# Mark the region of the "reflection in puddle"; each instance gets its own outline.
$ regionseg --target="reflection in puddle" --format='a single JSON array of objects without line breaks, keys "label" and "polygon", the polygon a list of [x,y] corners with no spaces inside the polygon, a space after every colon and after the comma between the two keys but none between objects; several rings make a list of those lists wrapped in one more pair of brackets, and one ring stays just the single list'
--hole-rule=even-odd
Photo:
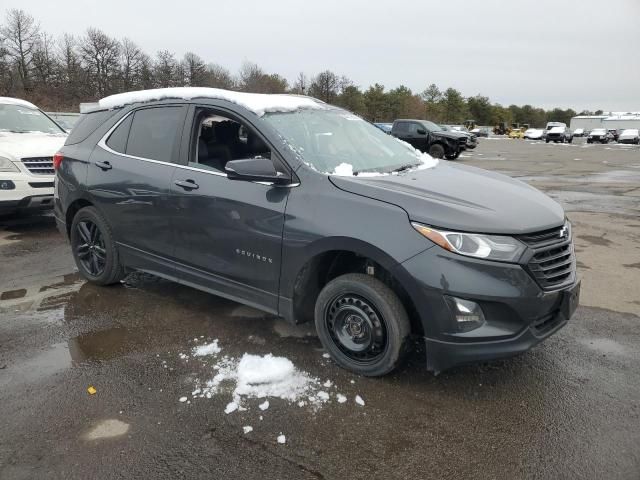
[{"label": "reflection in puddle", "polygon": [[590,339],[582,339],[580,340],[586,347],[604,354],[617,355],[625,355],[627,352],[624,346],[618,342],[614,340],[606,338],[594,338]]},{"label": "reflection in puddle", "polygon": [[16,381],[28,383],[50,376],[67,369],[71,367],[72,362],[66,342],[52,345],[45,350],[40,352],[35,356],[22,361],[18,364],[10,365],[0,373],[0,386]]}]

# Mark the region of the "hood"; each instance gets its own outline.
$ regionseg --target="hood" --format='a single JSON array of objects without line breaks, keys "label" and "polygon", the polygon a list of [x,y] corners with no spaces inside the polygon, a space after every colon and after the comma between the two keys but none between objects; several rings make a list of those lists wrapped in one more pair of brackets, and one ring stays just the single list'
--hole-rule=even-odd
[{"label": "hood", "polygon": [[443,137],[458,140],[456,139],[463,138],[468,138],[470,135],[466,133],[457,131],[434,131],[429,133],[431,134],[430,135],[438,137]]},{"label": "hood", "polygon": [[502,234],[518,234],[535,232],[559,226],[564,223],[564,212],[561,206],[543,193],[524,183],[503,175],[473,167],[445,162],[440,162],[437,167],[394,175],[375,177],[330,177],[331,182],[342,190],[399,206],[407,212],[410,220],[437,227],[460,231]]},{"label": "hood", "polygon": [[0,155],[7,157],[13,160],[19,160],[19,158],[52,156],[62,147],[66,140],[67,135],[63,134],[27,133],[22,133],[0,132]]}]

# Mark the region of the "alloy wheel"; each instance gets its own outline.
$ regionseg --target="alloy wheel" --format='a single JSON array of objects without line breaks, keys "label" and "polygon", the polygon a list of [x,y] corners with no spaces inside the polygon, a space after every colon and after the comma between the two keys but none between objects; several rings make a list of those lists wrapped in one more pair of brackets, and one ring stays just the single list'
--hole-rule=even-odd
[{"label": "alloy wheel", "polygon": [[102,233],[96,224],[89,220],[78,221],[76,229],[78,236],[78,244],[75,249],[77,257],[85,270],[92,276],[96,277],[103,273],[106,265],[106,250]]}]

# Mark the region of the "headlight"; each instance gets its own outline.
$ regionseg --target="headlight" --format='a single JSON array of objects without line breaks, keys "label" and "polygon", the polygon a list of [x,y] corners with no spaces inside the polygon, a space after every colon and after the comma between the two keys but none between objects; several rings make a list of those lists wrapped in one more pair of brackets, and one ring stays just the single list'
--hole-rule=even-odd
[{"label": "headlight", "polygon": [[9,158],[3,157],[0,156],[0,172],[19,172],[19,170]]},{"label": "headlight", "polygon": [[527,247],[513,237],[496,235],[488,235],[472,233],[466,233],[438,230],[412,221],[412,226],[421,234],[446,250],[463,255],[473,257],[506,262],[517,262]]}]

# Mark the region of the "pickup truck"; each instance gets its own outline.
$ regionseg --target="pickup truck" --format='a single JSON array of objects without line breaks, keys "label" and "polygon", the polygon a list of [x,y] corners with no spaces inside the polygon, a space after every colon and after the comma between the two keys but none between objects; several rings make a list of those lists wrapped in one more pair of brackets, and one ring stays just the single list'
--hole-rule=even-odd
[{"label": "pickup truck", "polygon": [[455,160],[467,147],[467,143],[469,139],[469,135],[461,132],[449,131],[431,121],[411,119],[397,119],[393,123],[390,134],[410,144],[415,148],[430,155],[435,158],[445,158],[449,160]]}]

